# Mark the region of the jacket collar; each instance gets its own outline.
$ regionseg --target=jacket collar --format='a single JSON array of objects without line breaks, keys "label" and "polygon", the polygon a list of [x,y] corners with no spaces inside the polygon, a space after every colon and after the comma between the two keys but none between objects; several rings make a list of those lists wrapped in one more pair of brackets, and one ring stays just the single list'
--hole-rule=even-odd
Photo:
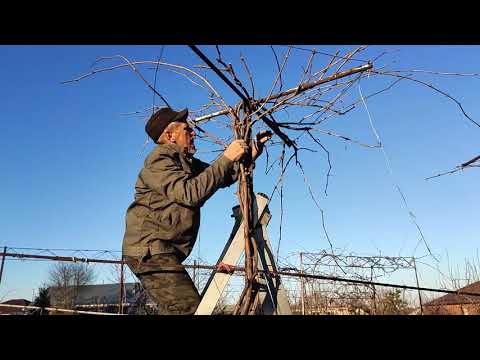
[{"label": "jacket collar", "polygon": [[181,147],[176,144],[172,143],[168,143],[170,144],[158,144],[157,147],[162,150],[166,151],[172,154],[172,155],[177,153],[188,161],[191,162],[193,157],[194,156],[189,153],[184,151]]}]

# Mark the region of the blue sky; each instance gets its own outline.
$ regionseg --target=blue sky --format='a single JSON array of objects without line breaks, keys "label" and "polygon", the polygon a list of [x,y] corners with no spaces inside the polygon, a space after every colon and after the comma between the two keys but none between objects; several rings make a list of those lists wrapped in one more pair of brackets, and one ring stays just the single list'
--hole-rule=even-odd
[{"label": "blue sky", "polygon": [[[152,106],[152,95],[141,80],[127,69],[98,74],[74,84],[59,84],[88,71],[97,57],[121,54],[132,60],[153,60],[159,57],[161,46],[98,46],[0,46],[0,101],[2,112],[0,134],[2,141],[0,186],[3,190],[0,205],[0,246],[16,247],[120,250],[123,235],[125,210],[132,200],[135,180],[144,158],[153,147],[150,142],[145,148],[144,117],[121,115]],[[393,176],[389,173],[382,150],[365,148],[327,136],[321,139],[330,152],[333,169],[327,197],[323,194],[327,164],[324,154],[303,152],[300,157],[324,212],[328,233],[335,247],[345,252],[411,256],[420,236],[394,185],[399,185],[432,251],[439,256],[441,269],[445,269],[447,252],[451,263],[460,264],[476,255],[478,250],[478,217],[480,206],[478,187],[480,172],[477,168],[427,181],[426,177],[451,168],[479,154],[480,129],[467,120],[453,101],[418,84],[404,81],[389,91],[367,100],[368,109],[390,160]],[[293,252],[329,249],[322,229],[320,213],[312,201],[299,171],[293,166],[285,176],[283,230],[280,252],[283,257]],[[385,50],[397,49],[379,60],[377,67],[395,61],[391,68],[471,73],[479,71],[480,46],[391,46],[371,46],[357,58],[371,59]],[[200,238],[192,253],[210,263],[216,262],[232,227],[231,208],[237,203],[233,186],[217,193],[203,208]],[[6,261],[0,296],[31,298],[32,291],[46,279],[49,263]],[[237,66],[240,52],[245,56],[254,75],[257,94],[266,95],[271,87],[276,68],[271,48],[262,46],[224,46],[223,52],[225,59]],[[176,74],[160,69],[157,75],[157,88],[174,108],[196,108],[205,102],[207,94]],[[480,120],[480,107],[478,101],[479,78],[417,74],[417,78],[433,83],[457,98],[474,119]],[[355,111],[326,123],[322,129],[335,131],[370,144],[376,143],[365,107],[359,105]],[[191,66],[202,63],[187,46],[165,46],[163,59],[167,62]],[[283,80],[286,88],[295,86],[308,54],[294,50]],[[270,194],[278,173],[265,175],[265,156],[256,163],[255,190]],[[269,227],[270,238],[276,250],[279,232],[279,201],[276,195],[270,205],[273,217]],[[365,94],[381,89],[386,80],[373,77],[361,81],[361,91]],[[437,285],[438,273],[424,266],[421,270],[421,283],[431,286]],[[237,101],[236,96],[212,75],[208,77],[231,105]],[[200,140],[198,157],[211,162],[216,155],[200,152],[211,148]],[[328,52],[352,48],[347,46],[317,45],[316,49]],[[226,136],[226,131],[212,124],[205,127],[220,136]],[[200,46],[212,60],[215,55],[214,46]],[[145,66],[143,73],[153,83],[155,70]],[[422,243],[414,254],[420,256],[427,253]],[[316,68],[330,59],[319,56]],[[396,280],[412,284],[414,279],[409,277]],[[279,58],[287,48],[277,46]],[[352,96],[359,96],[356,85],[352,90]],[[287,116],[278,114],[278,120],[287,121]],[[279,150],[272,147],[272,158]],[[245,74],[237,67],[240,77]]]}]

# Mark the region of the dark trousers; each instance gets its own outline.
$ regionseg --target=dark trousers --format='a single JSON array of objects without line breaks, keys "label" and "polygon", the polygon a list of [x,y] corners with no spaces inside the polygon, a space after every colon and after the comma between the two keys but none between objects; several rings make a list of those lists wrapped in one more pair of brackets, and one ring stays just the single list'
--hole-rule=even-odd
[{"label": "dark trousers", "polygon": [[166,253],[146,257],[139,259],[125,256],[124,258],[128,266],[141,282],[150,299],[157,304],[161,315],[193,315],[195,312],[200,302],[200,296],[190,276],[181,264],[181,262],[175,254]]}]

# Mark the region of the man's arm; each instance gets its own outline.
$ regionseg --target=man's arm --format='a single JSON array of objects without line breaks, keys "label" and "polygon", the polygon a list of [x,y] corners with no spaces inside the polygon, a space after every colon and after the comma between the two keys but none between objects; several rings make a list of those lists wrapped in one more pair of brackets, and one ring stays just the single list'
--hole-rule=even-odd
[{"label": "man's arm", "polygon": [[[235,161],[230,171],[229,170],[229,175],[226,180],[225,186],[223,187],[227,187],[231,185],[237,181],[239,176],[239,162]],[[198,174],[206,169],[211,165],[196,158],[193,158],[194,163],[193,164],[195,168],[195,173]]]},{"label": "man's arm", "polygon": [[228,186],[231,179],[231,174],[234,167],[234,162],[224,155],[215,161],[197,176],[193,177],[188,173],[184,171],[180,163],[171,156],[165,154],[161,154],[149,164],[143,168],[140,175],[146,185],[168,198],[172,199],[181,204],[193,207],[200,206],[220,188]]}]

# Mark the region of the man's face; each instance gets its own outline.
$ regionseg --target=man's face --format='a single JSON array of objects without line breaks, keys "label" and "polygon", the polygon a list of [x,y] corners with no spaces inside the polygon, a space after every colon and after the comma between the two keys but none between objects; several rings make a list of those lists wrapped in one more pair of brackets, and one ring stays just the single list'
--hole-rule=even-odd
[{"label": "man's face", "polygon": [[172,141],[182,148],[187,152],[193,155],[196,151],[194,143],[195,133],[193,129],[189,125],[185,123],[180,123],[174,131],[172,135]]}]

